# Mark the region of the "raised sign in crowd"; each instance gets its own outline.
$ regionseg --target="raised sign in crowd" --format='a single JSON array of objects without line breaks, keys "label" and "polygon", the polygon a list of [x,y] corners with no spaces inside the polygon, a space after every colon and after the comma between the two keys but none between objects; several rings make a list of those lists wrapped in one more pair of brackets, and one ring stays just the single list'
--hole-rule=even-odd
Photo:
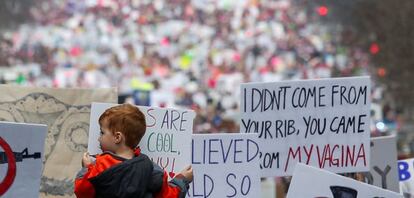
[{"label": "raised sign in crowd", "polygon": [[[20,99],[18,103],[1,103],[0,117],[4,120],[13,122],[0,122],[0,143],[3,150],[1,157],[4,176],[1,195],[7,197],[39,197],[41,186],[42,171],[46,171],[42,162],[53,157],[44,148],[50,149],[50,140],[45,137],[53,135],[54,122],[62,122],[64,135],[55,139],[57,145],[84,142],[88,151],[76,159],[65,159],[69,161],[81,161],[74,170],[74,176],[82,163],[87,174],[79,172],[76,177],[75,188],[76,197],[84,197],[85,181],[91,186],[96,197],[101,193],[112,193],[112,185],[121,185],[128,182],[127,175],[146,170],[141,166],[130,169],[129,164],[139,160],[137,159],[152,161],[154,171],[159,169],[160,179],[168,182],[156,191],[149,191],[158,196],[179,197],[252,197],[269,196],[262,193],[261,179],[292,175],[287,197],[404,197],[411,197],[412,191],[413,164],[411,159],[397,161],[395,137],[371,138],[369,125],[371,78],[365,77],[334,78],[315,80],[286,81],[263,83],[241,83],[240,112],[241,133],[193,134],[193,122],[196,113],[189,109],[177,109],[130,105],[134,111],[120,111],[127,106],[110,103],[93,102],[82,107],[90,112],[89,120],[81,122],[90,127],[82,137],[81,124],[68,114],[58,116],[57,120],[50,119],[51,113],[60,114],[59,108],[62,104],[51,100],[60,96],[38,92],[27,95]],[[128,144],[131,138],[135,139],[130,150],[136,153],[131,158],[116,149],[126,139]],[[130,136],[127,131],[132,130],[130,124],[143,122],[141,136]],[[111,160],[124,159],[112,166],[106,165],[105,172],[93,172],[102,168],[102,160],[108,160],[108,155],[114,156]],[[142,176],[144,180],[134,184],[139,188],[154,185],[155,179]],[[17,122],[36,121],[35,117],[41,117],[37,121],[49,121],[43,125]],[[104,190],[100,186],[104,178],[112,178]],[[28,101],[37,107],[35,112],[24,107]],[[80,90],[72,89],[74,95],[68,97],[82,97]],[[117,183],[116,174],[127,174]],[[43,111],[39,107],[59,110],[57,112]],[[82,153],[86,151],[75,147],[71,151]],[[67,110],[72,112],[80,106],[70,106]],[[140,112],[141,118],[133,118],[134,112]],[[18,91],[18,86],[8,92]],[[107,138],[109,130],[113,139]],[[129,197],[121,193],[119,197]],[[48,169],[53,169],[53,165],[49,165]],[[58,171],[54,177],[59,178]],[[142,159],[138,156],[149,156]],[[7,105],[15,107],[7,109]],[[1,86],[5,89],[10,86]]]},{"label": "raised sign in crowd", "polygon": [[379,112],[373,116],[381,90],[369,76],[369,56],[363,49],[341,45],[341,30],[321,25],[316,15],[303,3],[288,0],[268,1],[209,1],[201,0],[167,1],[63,0],[59,1],[42,1],[31,9],[32,23],[20,25],[16,30],[0,32],[0,66],[0,85],[0,92],[0,179],[0,197],[195,197],[308,198],[375,198],[414,197],[414,159],[397,160],[396,136],[372,137]]}]

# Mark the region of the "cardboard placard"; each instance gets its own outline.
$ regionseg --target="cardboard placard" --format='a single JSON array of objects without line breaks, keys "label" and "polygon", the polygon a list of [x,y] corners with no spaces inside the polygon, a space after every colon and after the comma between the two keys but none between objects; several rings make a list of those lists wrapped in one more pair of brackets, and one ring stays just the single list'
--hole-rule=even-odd
[{"label": "cardboard placard", "polygon": [[363,172],[362,174],[366,183],[377,186],[381,188],[393,191],[399,193],[400,191],[399,187],[399,183],[397,163],[397,151],[396,140],[395,136],[389,136],[387,137],[377,137],[371,139],[371,167],[369,172]]},{"label": "cardboard placard", "polygon": [[[191,164],[191,137],[193,129],[193,120],[195,116],[194,112],[190,110],[181,110],[165,108],[150,107],[138,106],[138,108],[145,114],[147,127],[146,132],[139,145],[143,153],[149,156],[152,161],[168,172],[170,177],[174,177],[175,173],[179,172],[187,166]],[[105,110],[119,104],[99,103],[93,103],[91,113],[90,128],[88,146],[88,151],[91,155],[101,153],[98,140],[100,133],[100,127],[98,121],[100,116]]]},{"label": "cardboard placard", "polygon": [[190,186],[188,197],[208,197],[212,198],[219,197],[260,197],[260,173],[258,161],[259,147],[257,143],[257,136],[254,134],[198,134],[193,136],[192,145],[192,163],[194,174],[194,180]]},{"label": "cardboard placard", "polygon": [[43,169],[44,151],[44,147],[47,130],[47,125],[29,124],[22,124],[7,122],[0,122],[0,177],[3,178],[0,183],[0,197],[39,197],[40,183]]},{"label": "cardboard placard", "polygon": [[370,92],[370,77],[354,77],[352,78],[338,78],[318,80],[288,81],[269,83],[249,83],[241,85],[241,133],[255,133],[259,135],[260,152],[260,163],[261,173],[263,177],[291,175],[296,162],[300,162],[339,173],[368,171],[370,158],[370,133],[369,124],[370,102],[369,98]]},{"label": "cardboard placard", "polygon": [[320,169],[299,163],[296,166],[287,196],[287,198],[311,198],[318,197],[323,198],[327,197],[340,198],[383,198],[402,198],[402,195],[374,186],[332,173],[325,170]]}]

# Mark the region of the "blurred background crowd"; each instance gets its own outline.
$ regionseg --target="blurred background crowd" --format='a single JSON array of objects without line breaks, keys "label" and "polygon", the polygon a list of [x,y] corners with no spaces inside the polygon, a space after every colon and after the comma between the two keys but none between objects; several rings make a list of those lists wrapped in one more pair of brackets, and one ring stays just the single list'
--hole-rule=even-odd
[{"label": "blurred background crowd", "polygon": [[[164,107],[181,107],[193,109],[197,114],[194,124],[195,133],[239,132],[239,84],[246,82],[269,82],[274,81],[370,75],[372,80],[372,136],[395,134],[403,128],[402,109],[394,105],[391,99],[384,95],[384,88],[376,79],[386,74],[386,70],[374,68],[370,57],[381,50],[376,42],[368,46],[352,45],[356,35],[343,26],[324,23],[323,18],[331,15],[327,6],[311,4],[305,0],[118,0],[42,0],[27,9],[30,21],[21,23],[10,28],[2,28],[0,38],[0,83],[59,88],[90,88],[117,87],[119,92],[119,102],[131,102],[141,105],[150,105]],[[399,157],[408,157],[414,150],[414,146],[408,137],[402,135],[399,141]]]}]

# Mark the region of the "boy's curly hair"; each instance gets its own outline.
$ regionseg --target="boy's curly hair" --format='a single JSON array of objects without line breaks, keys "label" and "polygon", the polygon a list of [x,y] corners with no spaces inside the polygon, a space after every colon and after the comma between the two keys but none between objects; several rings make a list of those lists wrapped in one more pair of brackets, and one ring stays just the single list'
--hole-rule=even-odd
[{"label": "boy's curly hair", "polygon": [[115,106],[108,109],[100,116],[99,121],[100,126],[103,126],[103,122],[105,121],[107,125],[105,126],[113,133],[118,131],[122,133],[125,137],[127,146],[133,149],[136,148],[139,143],[144,135],[146,130],[146,123],[145,116],[136,106],[129,104],[120,104],[122,105]]}]

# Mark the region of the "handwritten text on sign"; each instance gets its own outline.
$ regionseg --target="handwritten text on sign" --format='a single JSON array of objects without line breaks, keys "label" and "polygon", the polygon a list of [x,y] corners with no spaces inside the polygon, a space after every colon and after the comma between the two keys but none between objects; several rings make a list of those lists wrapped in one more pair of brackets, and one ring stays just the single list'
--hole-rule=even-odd
[{"label": "handwritten text on sign", "polygon": [[414,195],[414,158],[408,158],[410,159],[399,160],[398,163],[398,170],[400,186],[400,192],[406,197],[413,197]]},{"label": "handwritten text on sign", "polygon": [[259,151],[259,147],[257,143],[257,136],[254,134],[221,134],[213,135],[193,135],[192,147],[193,149],[192,159],[193,169],[196,174],[188,194],[191,197],[260,197],[260,174],[258,158]]},{"label": "handwritten text on sign", "polygon": [[241,133],[257,133],[259,137],[260,149],[260,167],[262,171],[262,176],[280,176],[291,175],[294,166],[297,162],[301,162],[336,172],[344,172],[367,171],[369,167],[369,109],[370,79],[366,77],[357,77],[353,78],[342,78],[318,80],[296,81],[289,81],[270,83],[249,83],[241,85]]},{"label": "handwritten text on sign", "polygon": [[381,188],[400,193],[398,177],[397,160],[397,155],[396,136],[391,136],[385,137],[377,137],[371,139],[371,155],[370,153],[371,161],[370,159],[371,168],[370,172],[366,172],[362,173],[364,177],[364,181],[369,184],[377,186]]},{"label": "handwritten text on sign", "polygon": [[[145,114],[147,127],[146,132],[139,145],[143,153],[149,156],[151,160],[169,172],[170,177],[174,177],[175,173],[181,170],[191,163],[191,137],[193,125],[193,120],[196,114],[192,111],[165,108],[147,107],[139,106],[139,109]],[[118,104],[94,103],[92,105],[88,149],[91,154],[95,154],[100,153],[98,138],[99,136],[99,125],[98,120],[101,114],[107,109]]]}]

